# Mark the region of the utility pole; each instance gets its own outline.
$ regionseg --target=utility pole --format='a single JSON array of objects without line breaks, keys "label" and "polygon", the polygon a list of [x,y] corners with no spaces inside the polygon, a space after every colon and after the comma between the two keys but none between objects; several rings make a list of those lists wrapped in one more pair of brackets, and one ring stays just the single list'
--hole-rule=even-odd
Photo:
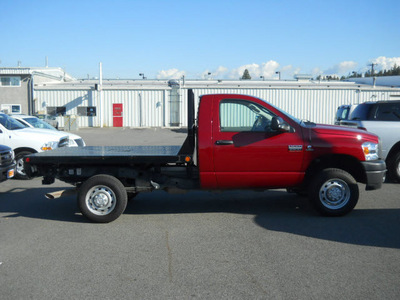
[{"label": "utility pole", "polygon": [[376,64],[378,63],[372,63],[368,66],[371,66],[371,76],[374,76],[374,66],[378,65]]}]

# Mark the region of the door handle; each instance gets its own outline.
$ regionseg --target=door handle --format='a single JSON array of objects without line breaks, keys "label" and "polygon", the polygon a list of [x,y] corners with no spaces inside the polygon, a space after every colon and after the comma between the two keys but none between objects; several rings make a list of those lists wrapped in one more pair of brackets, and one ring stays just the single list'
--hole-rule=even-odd
[{"label": "door handle", "polygon": [[233,141],[229,140],[217,140],[215,144],[218,145],[233,145]]}]

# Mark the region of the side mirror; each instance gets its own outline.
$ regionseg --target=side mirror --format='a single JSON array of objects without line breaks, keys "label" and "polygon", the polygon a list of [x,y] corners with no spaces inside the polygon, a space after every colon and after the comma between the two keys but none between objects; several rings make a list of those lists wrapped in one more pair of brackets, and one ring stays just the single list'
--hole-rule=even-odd
[{"label": "side mirror", "polygon": [[275,131],[288,132],[289,132],[291,128],[289,124],[284,121],[281,117],[273,117],[271,121],[271,129]]}]

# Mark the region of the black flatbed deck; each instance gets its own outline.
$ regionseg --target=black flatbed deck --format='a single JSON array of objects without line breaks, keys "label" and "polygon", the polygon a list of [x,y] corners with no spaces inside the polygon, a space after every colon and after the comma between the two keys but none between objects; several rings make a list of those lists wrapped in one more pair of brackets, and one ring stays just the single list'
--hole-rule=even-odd
[{"label": "black flatbed deck", "polygon": [[95,164],[99,163],[104,164],[141,164],[154,163],[158,164],[175,163],[179,163],[184,162],[185,155],[180,154],[181,146],[176,146],[173,145],[169,146],[99,146],[71,147],[59,148],[51,151],[47,151],[30,155],[29,158],[30,159],[29,163],[38,164]]}]

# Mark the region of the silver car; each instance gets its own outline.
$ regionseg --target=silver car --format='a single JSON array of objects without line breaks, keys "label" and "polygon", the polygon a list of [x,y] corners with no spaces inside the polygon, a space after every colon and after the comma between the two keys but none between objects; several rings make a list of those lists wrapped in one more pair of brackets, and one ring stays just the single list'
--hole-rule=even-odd
[{"label": "silver car", "polygon": [[52,116],[44,114],[37,114],[36,117],[44,121],[52,126],[57,129],[59,125],[57,120],[55,116]]}]

